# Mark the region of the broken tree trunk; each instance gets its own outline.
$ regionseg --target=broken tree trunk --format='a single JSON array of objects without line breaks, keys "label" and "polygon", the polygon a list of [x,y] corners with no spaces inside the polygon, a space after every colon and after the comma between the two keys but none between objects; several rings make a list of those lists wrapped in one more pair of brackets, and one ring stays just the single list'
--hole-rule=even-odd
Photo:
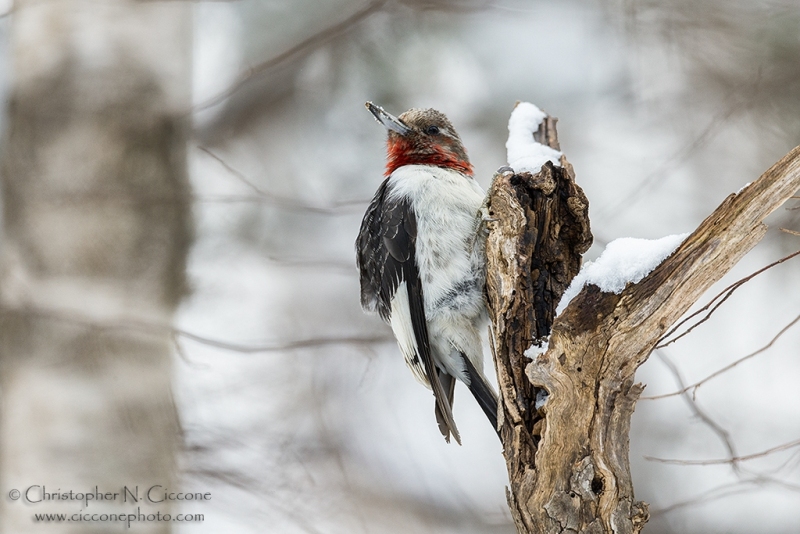
[{"label": "broken tree trunk", "polygon": [[[487,289],[493,330],[492,341],[500,391],[499,424],[509,476],[508,502],[519,533],[639,533],[648,519],[647,503],[634,501],[628,458],[630,419],[643,386],[634,382],[634,374],[669,327],[710,287],[762,238],[767,229],[762,220],[800,189],[800,150],[799,146],[738,194],[732,194],[671,255],[639,283],[628,285],[620,294],[602,293],[597,286],[587,285],[554,322],[554,311],[562,294],[579,269],[581,255],[591,244],[586,197],[575,183],[572,168],[562,156],[561,168],[547,164],[535,175],[502,171],[496,175],[489,193],[490,222],[487,243]],[[554,120],[547,118],[538,131],[537,140],[558,149]],[[544,389],[549,395],[545,404],[537,411],[536,396]],[[540,351],[525,352],[532,344],[541,345],[550,334]]]}]

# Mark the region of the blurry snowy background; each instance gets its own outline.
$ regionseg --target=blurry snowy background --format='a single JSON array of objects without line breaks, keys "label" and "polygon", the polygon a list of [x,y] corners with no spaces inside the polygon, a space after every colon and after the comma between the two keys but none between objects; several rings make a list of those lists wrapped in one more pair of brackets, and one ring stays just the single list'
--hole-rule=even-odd
[{"label": "blurry snowy background", "polygon": [[[242,0],[194,3],[194,133],[188,150],[198,232],[188,268],[192,291],[176,318],[179,329],[232,345],[225,348],[183,338],[176,360],[175,392],[185,433],[184,489],[212,492],[213,500],[184,510],[205,514],[205,523],[184,524],[178,532],[241,533],[513,533],[505,498],[506,473],[498,441],[464,387],[458,387],[455,411],[465,446],[445,445],[435,425],[431,395],[412,379],[385,324],[360,312],[353,243],[364,208],[382,179],[385,132],[362,106],[371,99],[396,115],[410,107],[436,107],[447,114],[462,136],[483,187],[505,159],[506,122],[515,101],[527,99],[558,118],[561,145],[589,199],[595,243],[586,258],[595,258],[609,241],[622,236],[653,238],[690,231],[727,196],[755,178],[800,141],[800,11],[795,0],[595,0],[395,0]],[[631,460],[637,498],[651,503],[650,533],[789,533],[800,528],[800,446],[732,465],[670,465],[644,458],[705,460],[757,453],[800,438],[800,327],[788,331],[769,349],[697,389],[695,405],[681,397],[640,401],[632,425]],[[638,373],[649,397],[677,390],[674,368],[688,385],[765,345],[800,312],[800,276],[795,259],[745,284],[703,327],[651,358]],[[800,201],[793,201],[771,217],[767,238],[709,294],[800,247],[800,239],[778,228],[800,229]]]}]

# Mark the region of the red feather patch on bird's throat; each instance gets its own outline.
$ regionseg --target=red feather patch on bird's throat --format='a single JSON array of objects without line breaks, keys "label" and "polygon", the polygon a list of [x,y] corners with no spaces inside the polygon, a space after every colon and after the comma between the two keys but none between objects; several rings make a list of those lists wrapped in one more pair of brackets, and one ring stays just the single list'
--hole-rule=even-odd
[{"label": "red feather patch on bird's throat", "polygon": [[430,165],[440,167],[449,168],[470,176],[473,174],[473,167],[470,162],[445,146],[438,144],[428,144],[421,146],[417,143],[404,137],[396,136],[391,136],[387,142],[388,154],[385,175],[389,176],[397,169],[405,165]]}]

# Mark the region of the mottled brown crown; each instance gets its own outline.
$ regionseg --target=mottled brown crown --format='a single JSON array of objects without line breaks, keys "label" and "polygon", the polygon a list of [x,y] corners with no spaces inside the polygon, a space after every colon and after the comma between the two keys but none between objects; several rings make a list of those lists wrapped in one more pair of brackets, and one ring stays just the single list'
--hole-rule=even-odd
[{"label": "mottled brown crown", "polygon": [[411,130],[403,134],[389,130],[388,147],[387,175],[402,165],[417,164],[433,165],[453,169],[468,175],[472,175],[472,167],[460,137],[447,117],[439,111],[431,108],[425,109],[412,108],[397,117]]}]

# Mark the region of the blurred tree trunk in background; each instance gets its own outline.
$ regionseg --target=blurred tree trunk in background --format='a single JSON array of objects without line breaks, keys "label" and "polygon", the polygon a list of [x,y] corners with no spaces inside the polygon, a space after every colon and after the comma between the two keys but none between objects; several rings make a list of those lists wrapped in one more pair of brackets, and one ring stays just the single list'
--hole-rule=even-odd
[{"label": "blurred tree trunk in background", "polygon": [[[46,486],[47,491],[112,492],[138,485],[140,494],[152,485],[174,486],[179,425],[171,393],[170,330],[134,327],[137,323],[168,324],[185,288],[185,259],[191,240],[190,199],[185,160],[186,112],[190,101],[191,15],[186,3],[152,3],[131,1],[22,1],[15,2],[12,23],[13,80],[9,105],[9,125],[2,171],[4,224],[0,289],[0,381],[2,400],[0,475],[5,496],[13,487],[23,492],[32,485]],[[3,532],[105,532],[114,527],[106,523],[35,524],[33,513],[76,513],[84,507],[79,501],[27,504],[24,497],[18,501],[2,498],[0,524]],[[118,500],[109,504],[90,502],[84,513],[135,511]],[[169,522],[152,522],[137,526],[137,532],[170,532]],[[143,513],[170,512],[169,506],[139,503]],[[29,496],[39,499],[38,488]]]}]

